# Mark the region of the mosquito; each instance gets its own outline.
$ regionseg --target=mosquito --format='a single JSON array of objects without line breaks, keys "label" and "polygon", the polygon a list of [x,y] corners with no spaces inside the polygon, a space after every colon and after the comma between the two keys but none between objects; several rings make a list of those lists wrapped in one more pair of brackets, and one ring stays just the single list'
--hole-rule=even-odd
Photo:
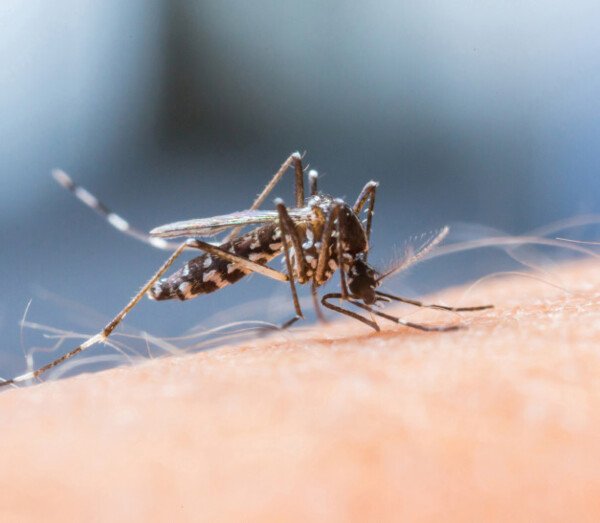
[{"label": "mosquito", "polygon": [[[0,383],[4,386],[38,378],[46,372],[94,345],[104,342],[144,296],[158,301],[172,299],[186,300],[216,291],[239,281],[249,274],[256,273],[289,285],[295,314],[280,327],[287,328],[304,316],[295,285],[309,284],[318,319],[325,320],[321,306],[364,323],[376,331],[380,330],[376,317],[419,330],[443,332],[457,330],[459,325],[437,326],[410,322],[379,310],[383,304],[395,301],[419,307],[458,312],[486,310],[493,306],[455,307],[424,303],[377,290],[384,279],[403,270],[425,257],[449,233],[446,226],[403,261],[384,273],[377,272],[368,262],[370,240],[378,182],[367,182],[353,205],[318,190],[318,172],[310,170],[307,177],[309,194],[305,196],[305,171],[300,153],[296,152],[288,157],[248,210],[207,218],[170,223],[153,229],[149,234],[133,227],[124,219],[111,211],[93,195],[73,182],[67,174],[59,170],[52,171],[54,178],[81,201],[103,217],[116,229],[156,248],[173,251],[171,255],[122,310],[100,331],[78,346],[42,367]],[[259,208],[289,168],[293,168],[295,204],[291,209],[279,198],[275,199],[275,210],[263,210]],[[168,277],[163,277],[179,256],[187,249],[200,249],[203,253],[189,261]],[[318,290],[338,272],[341,291],[328,293],[319,298]],[[285,271],[272,268],[267,264],[283,254]],[[228,231],[222,241],[210,242],[203,240]],[[171,240],[179,238],[186,238],[178,243]],[[241,231],[251,225],[247,233]]]}]

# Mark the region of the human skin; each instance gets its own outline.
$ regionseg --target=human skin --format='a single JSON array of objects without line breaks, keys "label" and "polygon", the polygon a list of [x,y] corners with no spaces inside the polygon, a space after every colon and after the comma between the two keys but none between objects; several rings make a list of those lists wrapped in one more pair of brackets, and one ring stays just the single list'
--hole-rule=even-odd
[{"label": "human skin", "polygon": [[380,334],[361,324],[343,319],[329,325],[180,357],[163,358],[140,364],[10,391],[0,394],[2,429],[0,439],[0,520],[7,521],[597,521],[600,517],[600,269],[594,260],[552,269],[566,291],[534,280],[516,276],[483,282],[465,297],[463,289],[454,289],[435,297],[447,303],[476,304],[495,303],[493,310],[455,315],[430,311],[409,316],[411,320],[464,323],[468,329],[446,333],[424,333],[388,323]]}]

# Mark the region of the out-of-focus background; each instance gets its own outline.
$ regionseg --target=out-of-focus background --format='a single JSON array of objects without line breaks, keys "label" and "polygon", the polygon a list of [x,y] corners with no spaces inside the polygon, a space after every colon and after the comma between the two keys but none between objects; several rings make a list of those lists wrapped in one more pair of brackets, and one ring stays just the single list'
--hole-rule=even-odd
[{"label": "out-of-focus background", "polygon": [[[31,298],[28,320],[91,333],[120,308],[162,261],[165,255],[115,232],[50,180],[49,169],[59,166],[134,224],[146,229],[171,221],[244,209],[288,154],[295,150],[307,151],[307,161],[322,174],[321,188],[352,200],[368,179],[380,180],[372,260],[384,266],[404,239],[447,223],[471,222],[519,234],[558,219],[598,210],[600,154],[600,4],[589,0],[550,2],[380,2],[376,3],[158,0],[104,1],[57,0],[53,2],[4,0],[0,4],[0,211],[2,286],[0,298],[0,375],[7,377],[24,368],[22,351],[36,343],[17,326]],[[278,309],[288,306],[287,289],[257,278],[190,303],[143,303],[126,322],[161,336],[180,334],[215,313],[258,297],[273,297]],[[405,284],[420,293],[503,267],[497,255],[472,255],[461,260],[437,260]],[[245,319],[273,319],[269,307],[251,308]],[[291,176],[275,192],[291,202]]]}]

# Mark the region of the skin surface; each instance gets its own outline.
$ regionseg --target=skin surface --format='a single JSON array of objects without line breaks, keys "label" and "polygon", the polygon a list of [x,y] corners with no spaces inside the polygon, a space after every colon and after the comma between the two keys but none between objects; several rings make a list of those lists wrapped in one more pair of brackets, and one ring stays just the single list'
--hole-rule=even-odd
[{"label": "skin surface", "polygon": [[[423,333],[387,323],[378,335],[359,323],[342,319],[323,328],[295,332],[182,357],[171,357],[0,394],[3,427],[0,442],[0,520],[5,521],[558,521],[597,521],[600,517],[600,270],[595,260],[552,269],[569,293],[529,278],[513,277],[484,281],[465,297],[463,289],[454,289],[437,297],[450,305],[495,303],[493,310],[461,315],[469,330],[447,333]],[[427,311],[409,315],[411,320],[454,322],[459,318],[452,314]]]}]

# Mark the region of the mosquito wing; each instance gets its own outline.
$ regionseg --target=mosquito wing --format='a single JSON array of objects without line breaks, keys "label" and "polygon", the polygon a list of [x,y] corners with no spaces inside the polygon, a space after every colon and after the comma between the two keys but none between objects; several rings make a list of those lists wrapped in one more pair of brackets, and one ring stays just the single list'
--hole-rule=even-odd
[{"label": "mosquito wing", "polygon": [[443,228],[428,235],[423,235],[419,240],[416,247],[409,245],[406,249],[404,254],[399,261],[381,275],[378,279],[379,281],[403,271],[422,260],[440,243],[445,239],[449,231],[449,226],[444,226]]},{"label": "mosquito wing", "polygon": [[[245,210],[247,211],[235,212],[230,214],[206,218],[175,222],[158,227],[149,232],[152,237],[171,238],[184,236],[187,237],[205,237],[212,236],[234,227],[243,227],[249,225],[269,223],[279,220],[277,211],[261,210]],[[310,211],[307,207],[300,209],[288,209],[288,213],[294,221],[299,222],[307,220]]]}]

